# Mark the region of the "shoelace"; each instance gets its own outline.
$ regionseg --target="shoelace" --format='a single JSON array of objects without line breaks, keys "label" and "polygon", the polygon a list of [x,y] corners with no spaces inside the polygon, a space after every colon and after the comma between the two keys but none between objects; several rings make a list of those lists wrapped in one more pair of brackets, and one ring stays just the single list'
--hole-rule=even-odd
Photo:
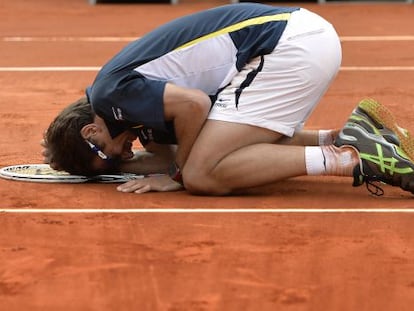
[{"label": "shoelace", "polygon": [[367,189],[371,194],[377,196],[381,196],[384,194],[384,190],[373,181],[369,180],[366,180],[364,181]]}]

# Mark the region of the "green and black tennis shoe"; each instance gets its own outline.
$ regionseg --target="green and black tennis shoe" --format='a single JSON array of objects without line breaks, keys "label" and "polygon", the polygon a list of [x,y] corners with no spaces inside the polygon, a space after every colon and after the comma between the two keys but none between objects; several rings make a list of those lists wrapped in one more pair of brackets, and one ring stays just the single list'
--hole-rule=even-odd
[{"label": "green and black tennis shoe", "polygon": [[414,141],[407,130],[399,127],[390,111],[376,101],[371,99],[365,99],[360,102],[354,110],[334,142],[337,147],[344,146],[351,146],[358,150],[361,163],[354,168],[354,177],[353,186],[359,186],[365,183],[369,191],[376,195],[383,195],[383,190],[373,182],[382,182],[394,186],[398,186],[402,189],[410,192],[414,194],[414,149]]}]

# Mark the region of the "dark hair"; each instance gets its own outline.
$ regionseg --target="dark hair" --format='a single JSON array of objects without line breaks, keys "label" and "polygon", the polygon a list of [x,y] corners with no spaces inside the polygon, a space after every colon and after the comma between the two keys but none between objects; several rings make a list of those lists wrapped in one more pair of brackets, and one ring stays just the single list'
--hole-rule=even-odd
[{"label": "dark hair", "polygon": [[82,98],[63,109],[49,126],[46,133],[45,138],[47,146],[51,155],[50,162],[55,164],[60,169],[68,172],[71,174],[91,176],[99,173],[91,166],[95,158],[95,154],[89,147],[80,133],[81,129],[86,125],[94,122],[95,113],[93,111],[91,106],[86,97]]}]

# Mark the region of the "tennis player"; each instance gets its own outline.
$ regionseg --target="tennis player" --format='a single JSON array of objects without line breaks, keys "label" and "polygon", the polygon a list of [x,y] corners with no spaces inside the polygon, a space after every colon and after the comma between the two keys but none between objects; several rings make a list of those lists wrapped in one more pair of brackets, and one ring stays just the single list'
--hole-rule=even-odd
[{"label": "tennis player", "polygon": [[[406,151],[411,142],[404,132],[398,132],[394,120],[383,118],[381,105],[369,101],[356,109],[333,145],[338,130],[303,131],[304,124],[337,74],[341,61],[341,45],[334,27],[323,18],[303,8],[291,7],[278,7],[253,3],[238,3],[219,7],[179,18],[160,27],[126,46],[101,69],[92,85],[86,89],[86,97],[66,108],[51,124],[47,131],[45,157],[52,166],[76,174],[91,175],[119,167],[120,161],[126,162],[120,169],[141,174],[168,171],[168,175],[131,181],[118,187],[119,191],[129,192],[166,191],[176,190],[184,186],[191,194],[224,195],[243,189],[302,175],[354,176],[354,186],[379,180],[410,191],[414,191],[414,166]],[[131,143],[138,137],[148,151],[134,156]],[[378,161],[370,160],[372,156],[392,158],[395,163],[384,168]],[[389,124],[388,139],[381,131],[380,122]]]}]

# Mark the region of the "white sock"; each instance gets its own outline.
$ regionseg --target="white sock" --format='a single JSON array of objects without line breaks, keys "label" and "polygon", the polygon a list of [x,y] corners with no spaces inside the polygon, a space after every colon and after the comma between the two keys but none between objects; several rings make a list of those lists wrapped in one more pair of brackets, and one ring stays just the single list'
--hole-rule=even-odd
[{"label": "white sock", "polygon": [[305,158],[306,170],[308,175],[319,175],[342,176],[352,176],[353,168],[360,163],[358,152],[353,147],[345,147],[339,148],[332,145],[327,146],[309,146],[305,147]]},{"label": "white sock", "polygon": [[321,175],[325,174],[326,171],[325,166],[325,158],[321,147],[317,146],[306,146],[305,149],[305,163],[306,167],[307,175]]}]

